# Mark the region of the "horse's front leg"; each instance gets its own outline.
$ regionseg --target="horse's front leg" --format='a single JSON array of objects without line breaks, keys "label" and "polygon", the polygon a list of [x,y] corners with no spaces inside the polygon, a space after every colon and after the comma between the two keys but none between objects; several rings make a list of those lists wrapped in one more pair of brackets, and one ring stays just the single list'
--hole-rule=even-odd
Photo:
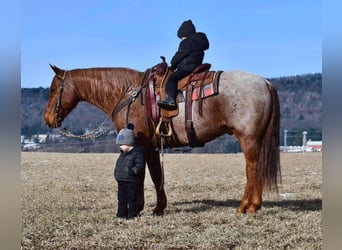
[{"label": "horse's front leg", "polygon": [[148,149],[145,153],[145,156],[151,177],[156,189],[157,199],[157,204],[154,210],[153,211],[154,214],[158,215],[162,215],[165,208],[167,204],[167,200],[166,195],[164,190],[163,175],[164,174],[162,171],[159,153],[160,152],[152,149]]},{"label": "horse's front leg", "polygon": [[242,143],[241,144],[246,161],[246,173],[247,181],[244,195],[241,202],[237,212],[244,213],[248,212],[249,213],[254,213],[261,208],[262,200],[262,186],[261,182],[257,168],[257,164],[259,155],[259,151],[255,143],[248,142]]},{"label": "horse's front leg", "polygon": [[144,208],[144,187],[145,171],[145,167],[144,169],[140,175],[139,176],[138,186],[137,195],[137,208],[139,214]]}]

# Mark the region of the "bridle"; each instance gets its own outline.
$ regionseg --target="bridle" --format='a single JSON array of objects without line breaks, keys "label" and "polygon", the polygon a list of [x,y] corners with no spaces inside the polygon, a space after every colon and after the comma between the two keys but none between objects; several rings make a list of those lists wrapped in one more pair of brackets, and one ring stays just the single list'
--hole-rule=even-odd
[{"label": "bridle", "polygon": [[62,95],[64,88],[64,82],[67,71],[68,70],[65,70],[62,77],[55,75],[62,81],[59,92],[58,100],[56,104],[55,113],[55,124],[56,128],[59,128],[58,123],[58,122],[62,123],[62,120],[60,116],[59,118],[59,113],[61,105],[62,99]]},{"label": "bridle", "polygon": [[[111,130],[115,126],[111,120],[111,126],[107,127],[108,128],[103,128],[108,121],[110,117],[108,115],[106,118],[96,129],[87,133],[81,135],[77,135],[71,132],[65,128],[62,130],[58,123],[62,124],[62,118],[58,115],[61,108],[62,99],[62,95],[64,90],[65,78],[68,70],[65,70],[62,77],[58,75],[55,75],[63,82],[61,82],[58,99],[56,104],[55,113],[55,127],[59,134],[69,137],[83,139],[95,139],[105,134]],[[119,100],[118,105],[112,110],[111,118],[115,117],[118,112],[121,111],[124,107],[128,106],[126,114],[126,124],[128,124],[128,117],[131,104],[135,101],[137,97],[142,91],[146,86],[145,80],[147,75],[151,72],[148,69],[145,73],[141,87],[137,90],[132,92],[131,96],[127,99],[121,102],[121,101],[129,90],[128,86]],[[68,84],[73,87],[75,86]]]},{"label": "bridle", "polygon": [[61,108],[62,99],[62,95],[64,90],[65,79],[67,72],[67,70],[65,70],[62,77],[57,75],[56,76],[62,81],[60,87],[58,99],[56,104],[55,113],[55,120],[54,118],[55,124],[55,128],[57,129],[58,133],[64,136],[71,137],[71,138],[88,139],[93,139],[93,140],[107,133],[111,129],[115,126],[112,122],[111,124],[112,125],[104,129],[102,129],[107,121],[109,120],[109,119],[108,115],[105,120],[95,129],[94,130],[87,133],[81,135],[77,135],[65,128],[62,130],[58,123],[62,124],[62,119],[59,115],[59,112]]}]

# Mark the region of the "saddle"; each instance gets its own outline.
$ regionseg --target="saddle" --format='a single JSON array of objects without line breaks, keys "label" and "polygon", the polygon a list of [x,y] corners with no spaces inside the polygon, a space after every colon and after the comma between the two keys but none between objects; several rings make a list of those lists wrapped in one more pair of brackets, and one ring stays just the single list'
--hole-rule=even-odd
[{"label": "saddle", "polygon": [[[145,104],[146,115],[154,122],[158,124],[156,131],[157,135],[161,123],[169,123],[172,118],[178,115],[179,111],[179,105],[181,102],[185,102],[185,124],[190,146],[204,146],[199,144],[196,138],[196,134],[193,127],[192,114],[192,105],[193,101],[199,101],[199,115],[203,117],[202,107],[204,98],[218,94],[218,82],[219,76],[223,71],[209,71],[211,64],[207,63],[204,63],[196,67],[190,75],[183,78],[178,83],[177,109],[171,110],[160,109],[156,102],[165,99],[166,92],[165,90],[167,79],[172,72],[165,61],[165,57],[161,57],[162,63],[157,64],[155,67],[151,68],[146,89]],[[168,131],[167,136],[170,136],[172,132]],[[172,130],[170,125],[168,130]]]}]

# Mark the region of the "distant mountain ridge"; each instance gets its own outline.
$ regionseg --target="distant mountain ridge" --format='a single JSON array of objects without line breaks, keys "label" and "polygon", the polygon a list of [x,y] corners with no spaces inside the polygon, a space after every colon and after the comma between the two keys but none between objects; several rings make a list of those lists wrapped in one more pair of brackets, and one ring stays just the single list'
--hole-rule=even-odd
[{"label": "distant mountain ridge", "polygon": [[[281,115],[281,130],[288,129],[321,131],[322,123],[322,73],[315,73],[313,74],[306,74],[293,76],[273,78],[268,78],[277,89],[280,101]],[[21,134],[27,136],[34,134],[38,134],[53,133],[54,131],[46,126],[43,119],[45,108],[49,94],[49,88],[44,88],[21,88]],[[78,105],[67,118],[63,124],[65,126],[73,132],[81,134],[88,130],[95,129],[107,117],[105,113],[90,104],[82,102]]]}]

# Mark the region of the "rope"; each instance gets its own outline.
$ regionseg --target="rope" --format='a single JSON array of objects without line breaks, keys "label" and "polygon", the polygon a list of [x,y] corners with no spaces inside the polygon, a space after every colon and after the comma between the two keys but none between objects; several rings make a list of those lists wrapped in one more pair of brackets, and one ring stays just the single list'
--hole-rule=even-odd
[{"label": "rope", "polygon": [[158,137],[160,138],[161,146],[161,162],[160,160],[161,164],[161,183],[159,192],[160,191],[163,189],[164,185],[164,146],[163,148],[164,142],[164,138],[162,137]]}]

